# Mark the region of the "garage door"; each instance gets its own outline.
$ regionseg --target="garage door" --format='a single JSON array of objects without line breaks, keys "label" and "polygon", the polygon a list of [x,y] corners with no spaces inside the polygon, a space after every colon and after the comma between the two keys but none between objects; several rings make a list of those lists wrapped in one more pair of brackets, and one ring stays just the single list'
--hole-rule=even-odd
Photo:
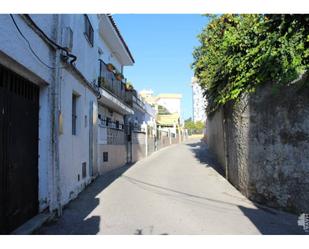
[{"label": "garage door", "polygon": [[0,233],[4,234],[12,231],[32,217],[37,214],[38,210],[38,122],[39,100],[39,87],[8,69],[0,65]]}]

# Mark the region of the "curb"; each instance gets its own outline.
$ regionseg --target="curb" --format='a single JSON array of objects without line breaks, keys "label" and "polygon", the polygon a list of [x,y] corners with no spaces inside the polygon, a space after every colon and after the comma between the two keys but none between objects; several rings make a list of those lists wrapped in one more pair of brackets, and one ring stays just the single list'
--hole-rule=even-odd
[{"label": "curb", "polygon": [[13,235],[30,235],[32,234],[42,226],[43,224],[52,219],[56,216],[55,215],[54,213],[44,212],[45,213],[41,213],[35,216],[19,227],[10,234]]}]

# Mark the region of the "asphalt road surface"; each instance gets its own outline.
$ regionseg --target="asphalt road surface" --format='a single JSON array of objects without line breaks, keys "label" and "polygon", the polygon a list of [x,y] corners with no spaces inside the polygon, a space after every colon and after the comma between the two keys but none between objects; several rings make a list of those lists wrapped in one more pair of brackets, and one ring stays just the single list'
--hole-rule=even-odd
[{"label": "asphalt road surface", "polygon": [[64,210],[63,216],[43,226],[37,233],[42,234],[135,234],[139,235],[206,234],[300,234],[304,232],[297,224],[297,216],[258,205],[251,202],[238,191],[221,175],[222,173],[209,152],[206,145],[198,140],[192,140],[184,144],[173,145],[159,151],[131,166],[126,166],[100,177],[80,194],[78,198],[70,203]]}]

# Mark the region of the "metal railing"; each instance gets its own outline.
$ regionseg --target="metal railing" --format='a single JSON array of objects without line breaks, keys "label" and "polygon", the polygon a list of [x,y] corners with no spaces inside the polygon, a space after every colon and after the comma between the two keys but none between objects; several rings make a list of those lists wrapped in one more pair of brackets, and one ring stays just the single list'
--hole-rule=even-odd
[{"label": "metal railing", "polygon": [[102,127],[106,128],[110,128],[114,129],[123,130],[125,129],[125,125],[124,124],[117,121],[112,121],[108,119],[100,118],[99,116],[98,121],[99,119],[99,125]]},{"label": "metal railing", "polygon": [[137,92],[134,88],[133,90],[129,91],[126,91],[125,96],[125,101],[129,106],[133,106],[133,103],[137,104],[139,106],[144,109],[145,109],[145,103],[142,101]]},{"label": "metal railing", "polygon": [[115,95],[123,101],[125,100],[125,96],[126,92],[125,91],[125,87],[124,83],[116,78],[113,72],[112,72],[107,69],[107,65],[101,60],[100,61],[100,68],[99,83],[99,87],[103,88]]},{"label": "metal railing", "polygon": [[124,102],[128,105],[132,107],[134,102],[135,103],[142,108],[145,109],[145,104],[140,97],[135,89],[130,90],[126,90],[125,87],[125,83],[117,79],[113,72],[109,71],[106,64],[101,60],[100,61],[100,73],[99,77],[98,82],[99,87],[103,88],[122,100]]}]

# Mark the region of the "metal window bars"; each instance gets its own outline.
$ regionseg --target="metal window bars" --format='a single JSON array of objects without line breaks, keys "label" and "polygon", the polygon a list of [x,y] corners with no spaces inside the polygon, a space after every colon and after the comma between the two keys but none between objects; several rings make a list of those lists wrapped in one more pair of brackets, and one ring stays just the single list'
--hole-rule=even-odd
[{"label": "metal window bars", "polygon": [[125,124],[121,123],[118,121],[113,121],[108,118],[103,118],[99,116],[98,118],[99,120],[99,125],[102,127],[115,129],[120,130],[124,130],[125,128]]}]

